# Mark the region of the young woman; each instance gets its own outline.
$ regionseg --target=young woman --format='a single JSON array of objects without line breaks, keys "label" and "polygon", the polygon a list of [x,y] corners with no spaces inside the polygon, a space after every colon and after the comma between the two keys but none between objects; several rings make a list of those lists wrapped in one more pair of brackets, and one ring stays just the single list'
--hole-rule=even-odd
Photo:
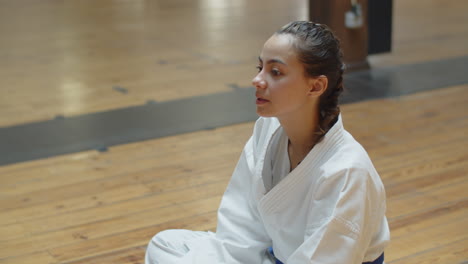
[{"label": "young woman", "polygon": [[256,122],[252,136],[246,144],[218,210],[218,224],[216,233],[181,230],[170,230],[159,233],[149,243],[146,256],[146,264],[198,263],[203,264],[246,264],[275,263],[300,264],[304,263],[333,264],[383,263],[383,251],[389,240],[389,230],[385,214],[385,192],[382,182],[365,150],[343,127],[337,98],[343,90],[342,77],[344,67],[338,40],[327,26],[304,21],[298,21],[287,24],[267,40],[259,57],[258,73],[253,80],[256,91],[257,113],[261,116]]}]

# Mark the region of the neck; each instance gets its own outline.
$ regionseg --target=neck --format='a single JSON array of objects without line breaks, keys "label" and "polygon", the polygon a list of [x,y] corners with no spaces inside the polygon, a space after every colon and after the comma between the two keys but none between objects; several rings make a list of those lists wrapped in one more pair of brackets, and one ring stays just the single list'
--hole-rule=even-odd
[{"label": "neck", "polygon": [[288,118],[278,118],[289,139],[288,153],[289,155],[291,165],[291,169],[294,169],[305,157],[315,145],[318,137],[317,138],[316,132],[318,128],[319,120],[318,114],[311,114],[302,116],[298,115]]}]

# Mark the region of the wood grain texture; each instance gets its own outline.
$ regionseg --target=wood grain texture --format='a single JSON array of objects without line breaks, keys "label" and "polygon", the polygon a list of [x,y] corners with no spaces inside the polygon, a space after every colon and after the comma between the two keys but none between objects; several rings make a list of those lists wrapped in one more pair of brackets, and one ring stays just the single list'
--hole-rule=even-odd
[{"label": "wood grain texture", "polygon": [[[50,1],[20,1],[1,1],[0,7],[0,127],[53,118],[58,115],[71,116],[141,104],[149,100],[163,101],[224,91],[232,84],[247,87],[255,71],[257,57],[263,43],[274,30],[290,20],[306,18],[305,1],[207,1]],[[27,264],[142,263],[146,245],[150,238],[159,231],[172,228],[214,230],[216,226],[216,209],[244,144],[252,132],[253,122],[112,147],[106,152],[89,151],[0,167],[0,264]],[[468,173],[468,84],[405,96],[344,105],[342,109],[345,126],[368,151],[386,186],[388,205],[387,214],[392,231],[392,241],[386,253],[386,263],[464,263],[468,261],[467,195]],[[449,0],[411,1],[395,0],[394,51],[389,54],[376,55],[369,58],[374,68],[468,55],[467,22],[468,5],[463,1]]]},{"label": "wood grain texture", "polygon": [[[144,104],[149,100],[165,101],[231,90],[230,84],[247,87],[254,75],[257,57],[266,39],[281,26],[292,20],[308,19],[307,1],[301,0],[240,1],[180,0],[175,3],[171,0],[147,1],[68,1],[64,2],[24,0],[20,1],[2,1],[0,11],[0,70],[0,127],[52,119],[59,115],[66,117]],[[391,53],[370,56],[369,60],[374,67],[420,62],[468,55],[467,5],[465,1],[453,0],[408,1],[394,0],[393,49]]]},{"label": "wood grain texture", "polygon": [[[200,230],[214,230],[216,223],[216,210],[242,147],[252,131],[252,122],[222,128],[119,146],[111,149],[106,153],[86,153],[46,159],[41,166],[39,161],[28,163],[0,167],[0,174],[10,184],[22,186],[21,192],[7,192],[7,188],[2,188],[0,214],[0,263],[27,263],[32,259],[45,263],[141,263],[146,243],[157,232],[170,228],[184,228]],[[392,241],[386,253],[387,263],[404,263],[408,261],[419,263],[438,260],[440,255],[459,262],[467,259],[466,249],[461,246],[468,236],[466,229],[468,198],[465,191],[468,187],[468,151],[466,147],[468,98],[460,95],[468,86],[464,85],[437,90],[394,99],[377,100],[342,106],[344,125],[366,147],[386,186],[388,201],[387,214],[392,231]],[[391,115],[414,106],[417,113]],[[7,175],[18,175],[18,183]],[[392,129],[398,125],[405,129]],[[50,180],[50,185],[42,183]]]}]

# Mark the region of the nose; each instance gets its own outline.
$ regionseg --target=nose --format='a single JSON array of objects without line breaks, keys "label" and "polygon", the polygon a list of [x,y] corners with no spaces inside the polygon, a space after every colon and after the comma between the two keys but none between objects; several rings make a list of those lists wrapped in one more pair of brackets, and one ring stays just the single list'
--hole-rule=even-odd
[{"label": "nose", "polygon": [[267,84],[263,77],[262,76],[260,71],[254,78],[253,77],[252,84],[256,87],[254,88],[261,89],[265,89],[267,86]]}]

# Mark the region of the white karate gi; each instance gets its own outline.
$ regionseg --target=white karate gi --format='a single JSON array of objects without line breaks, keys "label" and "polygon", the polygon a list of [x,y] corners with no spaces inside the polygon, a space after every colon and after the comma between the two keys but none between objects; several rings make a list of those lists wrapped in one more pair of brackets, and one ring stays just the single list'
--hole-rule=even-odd
[{"label": "white karate gi", "polygon": [[306,263],[327,264],[358,264],[377,259],[382,253],[389,240],[389,230],[385,214],[385,192],[381,180],[364,149],[343,127],[341,115],[336,123],[297,167],[267,193],[262,177],[271,177],[271,156],[275,154],[267,151],[269,145],[274,135],[282,130],[277,118],[261,118],[257,120],[253,134],[245,146],[222,200],[218,213],[218,224],[216,233],[181,230],[170,230],[159,233],[149,242],[146,258],[146,264],[260,264],[273,263],[266,249],[272,245],[276,258],[287,264],[302,264]]}]

